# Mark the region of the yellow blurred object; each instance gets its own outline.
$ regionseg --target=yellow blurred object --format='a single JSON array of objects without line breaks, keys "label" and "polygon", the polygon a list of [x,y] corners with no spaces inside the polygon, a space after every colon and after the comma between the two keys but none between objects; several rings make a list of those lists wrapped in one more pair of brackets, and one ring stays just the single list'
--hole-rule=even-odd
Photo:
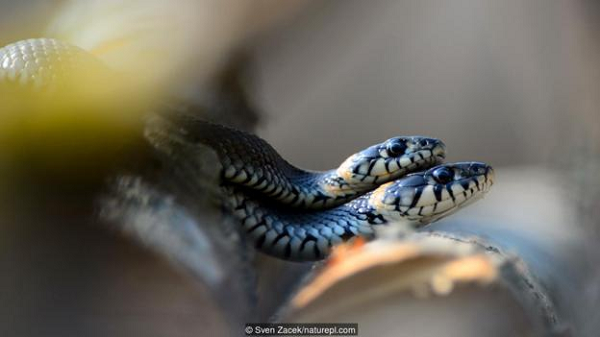
[{"label": "yellow blurred object", "polygon": [[[13,173],[26,174],[31,170],[73,181],[93,175],[91,169],[103,175],[107,168],[123,159],[133,161],[130,154],[139,150],[140,143],[132,144],[132,140],[140,140],[143,115],[158,100],[182,96],[193,96],[207,86],[227,61],[230,53],[249,37],[302,6],[305,0],[295,0],[285,4],[272,0],[263,0],[251,3],[237,0],[216,1],[212,0],[143,0],[69,0],[61,3],[47,20],[48,24],[38,35],[49,37],[18,41],[0,49],[0,180]],[[22,24],[14,30],[23,30],[26,25]]]},{"label": "yellow blurred object", "polygon": [[142,114],[149,104],[145,88],[112,71],[93,55],[75,46],[53,39],[26,39],[0,48],[0,138],[0,159],[14,170],[30,170],[50,176],[64,176],[74,181],[94,175],[93,171],[101,172],[127,155],[132,140],[138,137]]},{"label": "yellow blurred object", "polygon": [[[304,0],[297,0],[285,5],[272,0],[262,0],[251,4],[237,0],[215,1],[180,0],[176,1],[158,0],[143,1],[139,0],[75,0],[62,2],[41,34],[48,37],[18,41],[0,49],[0,178],[7,167],[13,171],[32,170],[73,178],[88,175],[91,168],[103,173],[105,166],[129,156],[136,148],[131,146],[130,140],[141,136],[142,114],[158,100],[177,95],[194,94],[206,85],[228,59],[228,55],[248,37],[301,6]],[[257,15],[261,8],[269,8],[268,15]]]},{"label": "yellow blurred object", "polygon": [[[51,92],[58,89],[60,85],[67,85],[71,80],[75,84],[77,80],[87,77],[100,76],[107,71],[106,67],[96,58],[91,54],[75,46],[54,39],[44,38],[38,38],[19,41],[0,48],[0,82],[4,85],[16,85],[30,88],[35,91]],[[92,88],[95,90],[100,88]]]}]

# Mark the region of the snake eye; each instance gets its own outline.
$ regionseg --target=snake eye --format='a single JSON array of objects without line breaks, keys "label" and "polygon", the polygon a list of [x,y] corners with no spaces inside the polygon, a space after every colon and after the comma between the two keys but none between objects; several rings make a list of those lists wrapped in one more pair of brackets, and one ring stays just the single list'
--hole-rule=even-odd
[{"label": "snake eye", "polygon": [[387,150],[389,155],[395,157],[405,154],[406,146],[403,142],[394,142],[389,144],[388,143]]},{"label": "snake eye", "polygon": [[430,142],[427,138],[423,139],[419,141],[419,145],[422,147],[425,147],[429,145],[430,143]]},{"label": "snake eye", "polygon": [[442,168],[435,169],[432,174],[437,183],[443,184],[447,184],[453,181],[454,176],[454,172],[450,169],[446,167],[440,167]]}]

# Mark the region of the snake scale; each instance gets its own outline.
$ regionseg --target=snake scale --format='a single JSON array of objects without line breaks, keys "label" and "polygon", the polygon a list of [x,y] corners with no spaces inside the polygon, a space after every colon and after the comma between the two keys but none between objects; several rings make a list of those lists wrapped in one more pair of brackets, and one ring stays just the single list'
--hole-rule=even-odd
[{"label": "snake scale", "polygon": [[[376,226],[387,224],[420,227],[444,217],[462,208],[483,196],[494,183],[494,171],[489,165],[477,162],[468,162],[441,164],[445,157],[445,145],[439,140],[422,136],[395,137],[352,155],[336,169],[323,172],[303,170],[288,163],[265,141],[256,136],[234,129],[204,121],[190,115],[172,114],[169,118],[173,131],[188,142],[206,145],[214,149],[222,166],[221,181],[225,209],[238,219],[243,230],[257,249],[273,256],[293,261],[312,261],[325,258],[334,245],[356,236],[374,237]],[[79,48],[51,39],[31,39],[18,42],[0,49],[0,84],[34,88],[39,90],[59,84],[62,77],[73,78],[72,73],[82,71],[81,64],[98,63],[94,56]]]}]

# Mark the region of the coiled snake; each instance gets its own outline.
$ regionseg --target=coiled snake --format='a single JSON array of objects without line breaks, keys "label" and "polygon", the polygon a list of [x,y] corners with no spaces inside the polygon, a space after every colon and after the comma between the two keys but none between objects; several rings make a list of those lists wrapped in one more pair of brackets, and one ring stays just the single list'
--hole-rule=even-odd
[{"label": "coiled snake", "polygon": [[[189,142],[207,145],[216,151],[222,166],[222,187],[226,209],[238,219],[244,231],[257,249],[274,256],[295,261],[317,260],[326,257],[333,245],[356,236],[373,237],[375,226],[390,223],[420,227],[453,213],[481,197],[493,185],[494,173],[491,167],[483,163],[473,162],[442,164],[445,154],[445,145],[437,139],[415,136],[393,138],[352,155],[336,169],[324,172],[307,171],[294,167],[278,155],[270,145],[258,137],[230,128],[202,121],[193,116],[172,114],[169,118],[174,131]],[[94,59],[84,51],[49,38],[22,41],[0,49],[0,84],[12,83],[23,86],[43,87],[56,78],[63,76],[60,72],[79,71],[77,67],[63,67],[64,60]],[[58,61],[62,67],[53,66]]]}]

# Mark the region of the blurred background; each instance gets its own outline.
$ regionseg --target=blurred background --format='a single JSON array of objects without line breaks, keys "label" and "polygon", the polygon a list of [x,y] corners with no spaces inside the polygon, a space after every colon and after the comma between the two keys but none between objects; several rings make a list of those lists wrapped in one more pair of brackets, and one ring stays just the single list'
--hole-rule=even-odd
[{"label": "blurred background", "polygon": [[[421,134],[443,139],[448,148],[448,161],[477,160],[495,166],[498,180],[488,197],[468,209],[427,229],[484,237],[521,256],[549,290],[570,335],[592,336],[599,327],[600,276],[598,272],[600,199],[600,5],[596,1],[494,0],[425,1],[235,1],[188,0],[176,1],[0,1],[0,7],[0,45],[32,37],[56,37],[91,51],[114,69],[146,73],[145,82],[151,91],[200,101],[216,75],[234,55],[244,54],[249,98],[262,116],[257,131],[293,164],[310,169],[334,168],[353,152],[396,135]],[[90,186],[88,198],[56,197],[52,187],[41,197],[38,184],[21,186],[13,181],[2,195],[0,246],[3,276],[0,280],[0,334],[8,336],[85,335],[193,336],[207,327],[220,325],[200,288],[167,263],[103,227],[82,219],[93,213],[92,200],[98,189]]]}]

